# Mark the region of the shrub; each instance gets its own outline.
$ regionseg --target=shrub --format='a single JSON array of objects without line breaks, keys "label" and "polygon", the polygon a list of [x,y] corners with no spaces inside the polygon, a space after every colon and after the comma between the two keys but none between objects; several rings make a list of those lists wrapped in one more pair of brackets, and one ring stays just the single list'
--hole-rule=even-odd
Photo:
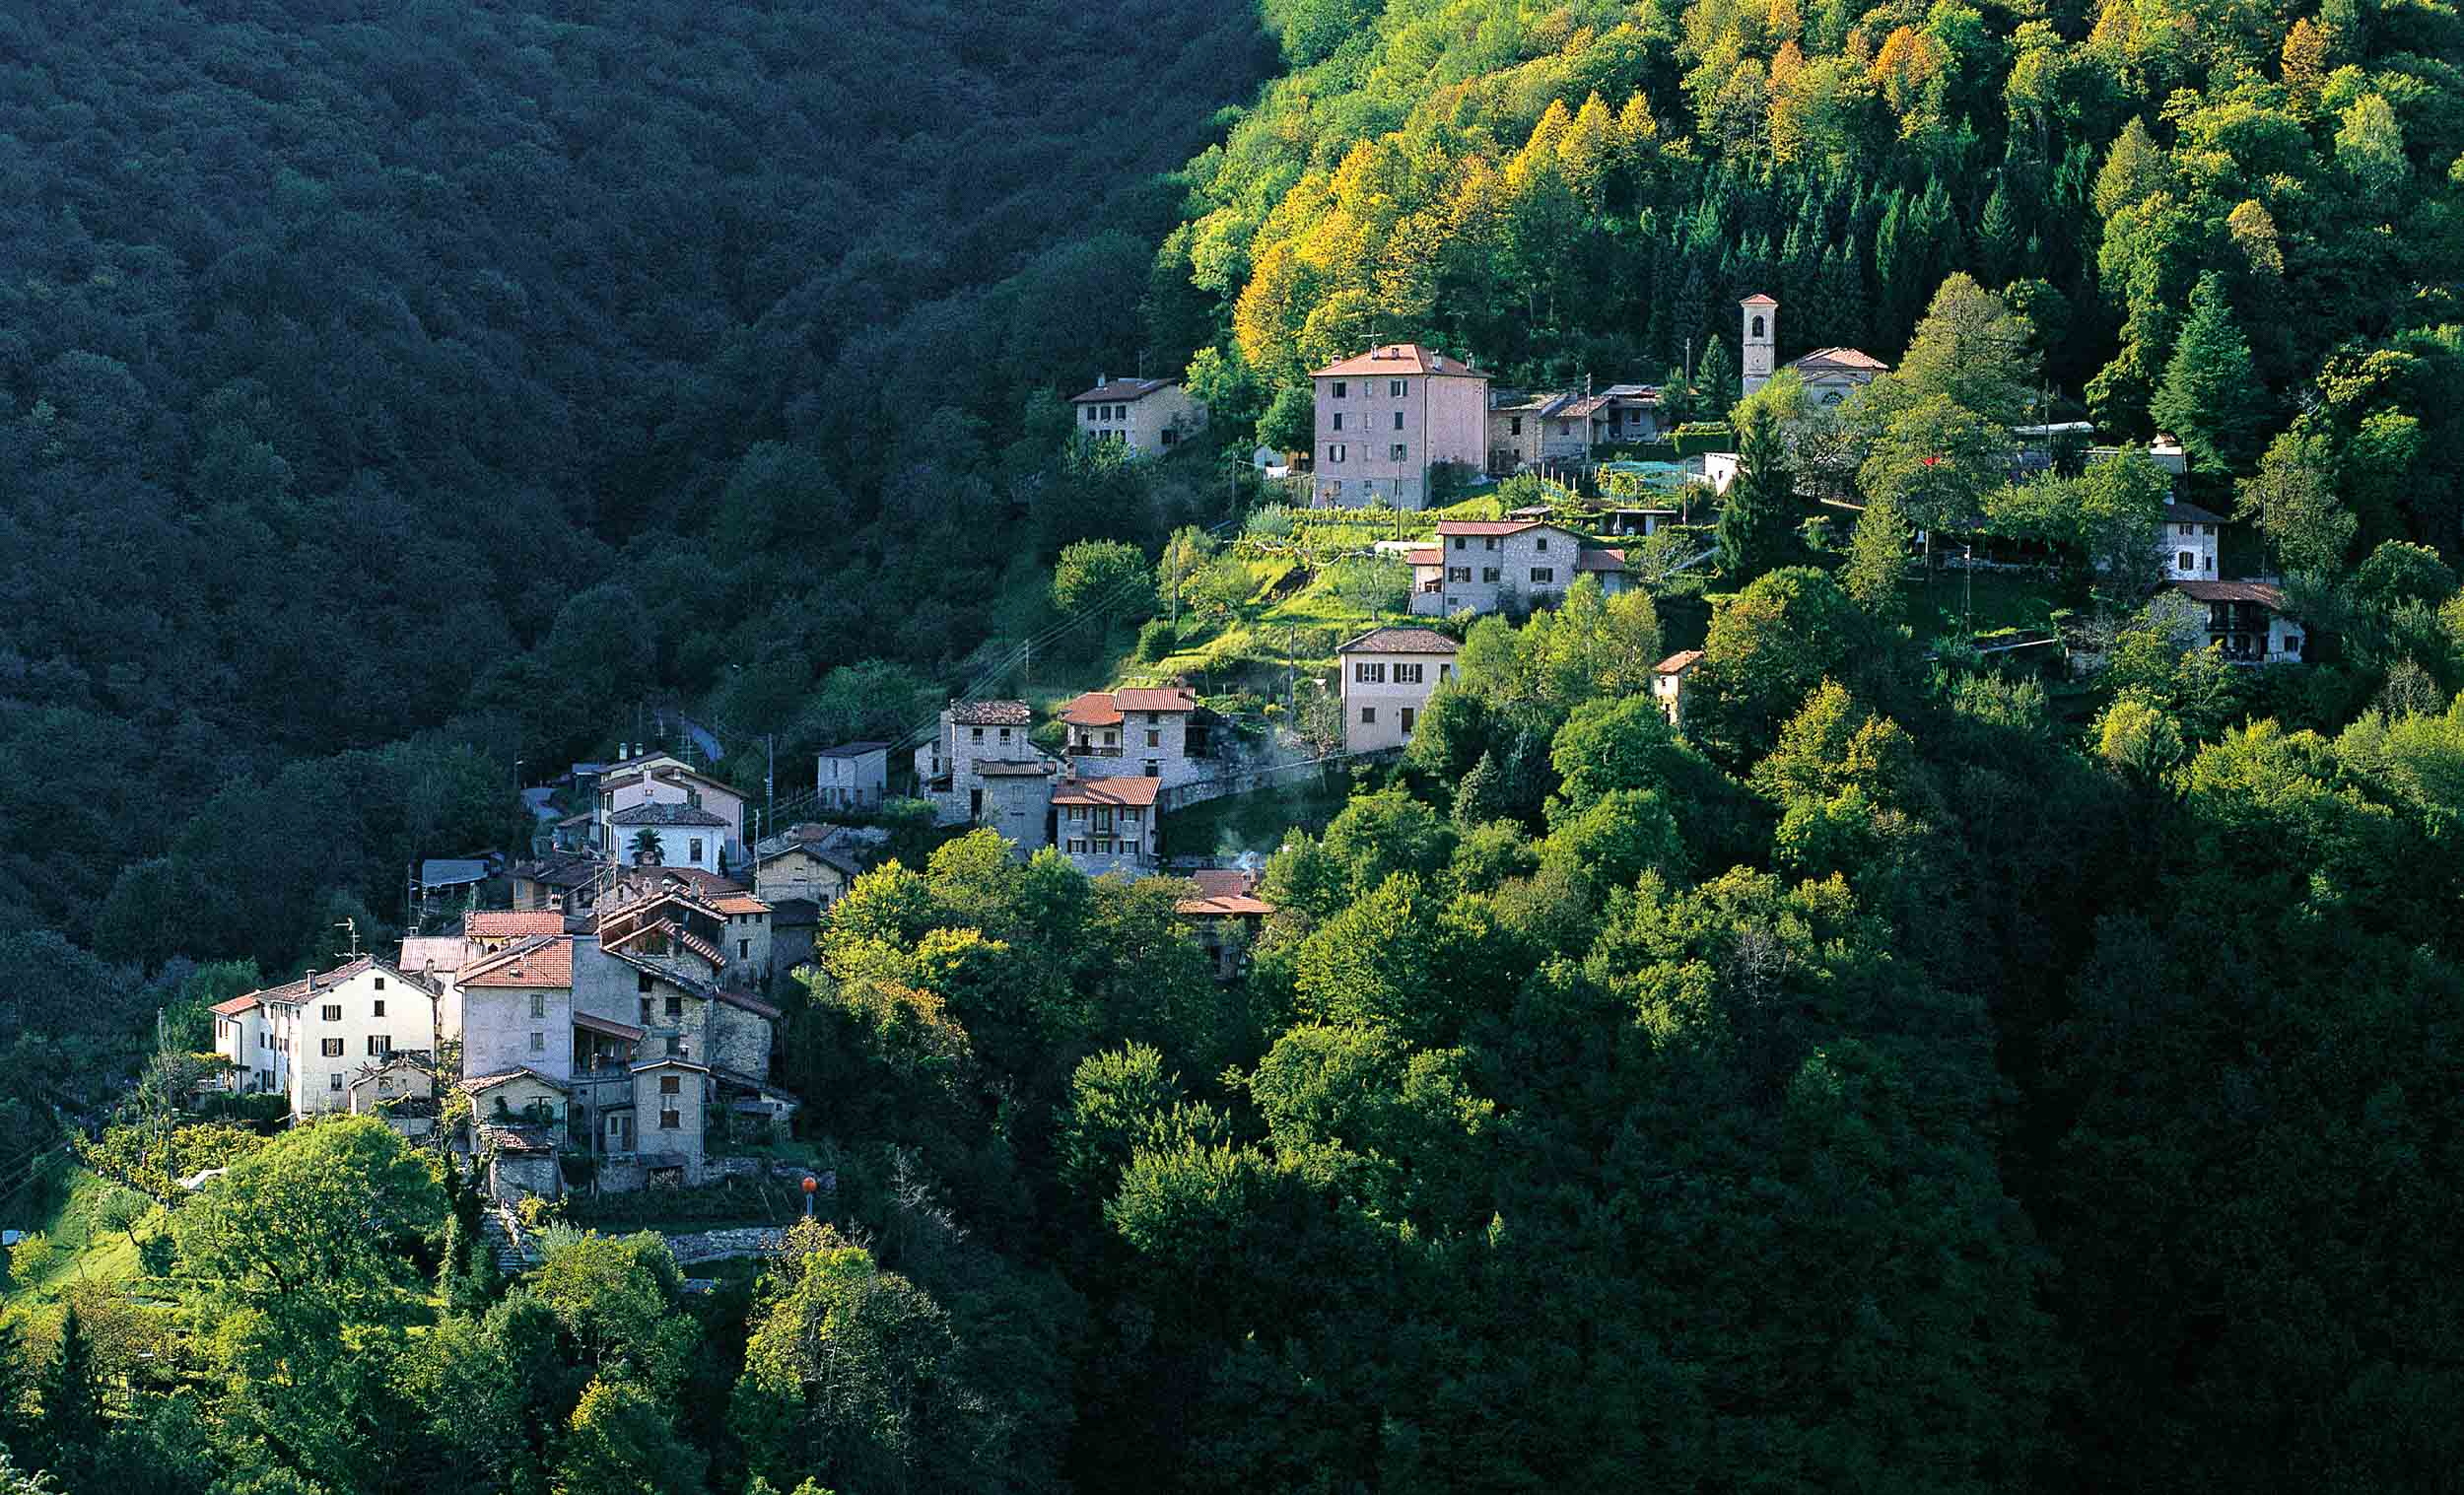
[{"label": "shrub", "polygon": [[1178,644],[1178,627],[1168,620],[1158,618],[1146,623],[1138,630],[1136,655],[1141,662],[1152,663],[1158,662],[1171,653]]}]

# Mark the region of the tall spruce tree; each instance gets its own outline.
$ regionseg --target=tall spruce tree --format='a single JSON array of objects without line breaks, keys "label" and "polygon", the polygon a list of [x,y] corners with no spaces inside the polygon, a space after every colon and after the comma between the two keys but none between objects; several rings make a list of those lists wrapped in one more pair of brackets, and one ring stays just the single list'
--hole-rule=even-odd
[{"label": "tall spruce tree", "polygon": [[2200,276],[2189,298],[2189,314],[2149,409],[2156,427],[2178,438],[2193,471],[2222,476],[2248,469],[2271,405],[2256,373],[2248,344],[2234,321],[2221,274],[2210,270]]},{"label": "tall spruce tree", "polygon": [[73,1303],[65,1311],[58,1347],[37,1388],[41,1440],[47,1455],[46,1465],[55,1472],[72,1473],[87,1467],[99,1448],[103,1430],[102,1395],[93,1363],[91,1344]]},{"label": "tall spruce tree", "polygon": [[1785,441],[1776,415],[1760,400],[1748,402],[1742,415],[1739,450],[1742,464],[1720,512],[1715,531],[1723,568],[1731,582],[1741,583],[1780,564],[1787,550],[1795,499]]},{"label": "tall spruce tree", "polygon": [[1695,368],[1693,383],[1701,401],[1703,419],[1723,420],[1740,398],[1742,389],[1736,360],[1728,351],[1724,337],[1714,334]]}]

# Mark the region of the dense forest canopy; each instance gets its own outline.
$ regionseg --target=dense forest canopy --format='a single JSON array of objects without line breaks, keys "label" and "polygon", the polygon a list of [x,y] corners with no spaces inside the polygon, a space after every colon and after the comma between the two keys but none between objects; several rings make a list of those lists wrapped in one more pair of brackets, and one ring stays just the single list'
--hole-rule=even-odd
[{"label": "dense forest canopy", "polygon": [[[2448,0],[1873,6],[1842,0],[1317,0],[844,11],[808,6],[124,5],[0,14],[0,1202],[22,1207],[56,1151],[109,1185],[86,1210],[119,1273],[63,1279],[30,1243],[0,1331],[0,1495],[38,1465],[79,1495],[410,1495],[448,1480],[525,1495],[1214,1490],[2353,1491],[2445,1488],[2461,1461],[2464,918],[2464,540],[2457,483],[2464,30]],[[1243,491],[1201,453],[1139,466],[1071,440],[1061,395],[1103,370],[1189,373],[1228,446],[1303,430],[1314,362],[1391,337],[1423,337],[1523,382],[1642,379],[1733,426],[1742,465],[1695,578],[1472,622],[1399,761],[1360,766],[1332,821],[1282,840],[1226,979],[1178,914],[1175,880],[1094,878],[978,829],[857,877],[786,990],[775,1069],[833,1192],[770,1262],[693,1293],[665,1243],[547,1228],[537,1268],[501,1281],[460,1172],[362,1118],[264,1135],[180,1115],[179,1063],[145,1033],[388,921],[403,861],[514,840],[514,774],[607,742],[652,692],[792,748],[900,723],[1061,604],[1151,592],[1153,553],[1198,595],[1227,565],[1194,529]],[[2143,453],[2014,483],[2011,426],[2076,399],[2116,438],[2180,437],[2189,496],[2228,511],[2325,643],[2304,664],[2241,670],[2142,580],[2172,486]],[[1920,633],[1913,530],[1974,525],[2055,549],[2080,673]],[[1782,352],[1855,343],[1897,366],[1825,426],[1791,377],[1739,401],[1734,301],[1779,296]],[[1676,727],[1648,688],[1682,609],[1701,640]],[[1805,524],[1814,488],[1862,499],[1852,535]],[[74,1143],[62,1123],[110,1100],[114,1125]]]}]

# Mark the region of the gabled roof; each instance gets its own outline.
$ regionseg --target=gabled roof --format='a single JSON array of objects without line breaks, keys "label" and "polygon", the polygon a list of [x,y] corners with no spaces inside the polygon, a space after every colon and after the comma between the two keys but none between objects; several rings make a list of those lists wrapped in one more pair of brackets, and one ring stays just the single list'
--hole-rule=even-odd
[{"label": "gabled roof", "polygon": [[493,911],[473,911],[464,916],[464,932],[468,937],[483,938],[562,933],[564,926],[564,914],[559,910],[497,910]]},{"label": "gabled roof", "polygon": [[1702,649],[1689,649],[1671,654],[1653,667],[1656,674],[1680,674],[1700,662],[1705,655]]},{"label": "gabled roof", "polygon": [[890,744],[880,741],[854,741],[820,749],[818,756],[824,758],[854,758],[886,751]]},{"label": "gabled roof", "polygon": [[370,971],[379,971],[405,982],[418,990],[433,996],[437,990],[425,979],[371,954],[363,954],[331,970],[313,974],[299,981],[268,987],[246,994],[245,1000],[273,1005],[300,1006],[316,994],[326,991]]},{"label": "gabled roof", "polygon": [[721,914],[736,915],[766,915],[773,911],[770,905],[755,895],[747,893],[722,895],[713,904]]},{"label": "gabled roof", "polygon": [[1170,378],[1151,378],[1110,379],[1070,398],[1072,404],[1102,401],[1133,402],[1145,396],[1176,385],[1178,381]]},{"label": "gabled roof", "polygon": [[1118,725],[1125,719],[1111,693],[1091,691],[1074,698],[1063,710],[1060,718],[1066,724],[1082,726]]},{"label": "gabled roof", "polygon": [[1889,366],[1857,348],[1827,347],[1809,353],[1783,366],[1805,372],[1862,372],[1875,373],[1887,372]]},{"label": "gabled roof", "polygon": [[570,1090],[567,1082],[524,1066],[518,1066],[512,1069],[485,1075],[463,1078],[458,1081],[458,1087],[470,1094],[479,1094],[517,1079],[528,1077],[561,1092]]},{"label": "gabled roof", "polygon": [[953,701],[947,711],[953,725],[1003,725],[1016,726],[1031,725],[1033,718],[1032,711],[1026,702],[1018,700],[986,700],[962,702]]},{"label": "gabled roof", "polygon": [[261,999],[254,994],[233,997],[212,1005],[210,1010],[216,1015],[228,1017],[238,1016],[256,1009],[261,1005]]},{"label": "gabled roof", "polygon": [[1774,307],[1781,304],[1775,299],[1765,294],[1758,293],[1743,300],[1740,305],[1745,306],[1757,306]]},{"label": "gabled roof", "polygon": [[1617,572],[1623,570],[1626,558],[1623,550],[1609,548],[1586,548],[1580,552],[1576,564],[1577,572]]},{"label": "gabled roof", "polygon": [[1041,777],[1058,772],[1058,764],[1052,760],[1039,758],[1031,760],[980,760],[973,766],[980,777]]},{"label": "gabled roof", "polygon": [[1051,802],[1057,805],[1081,805],[1105,807],[1149,806],[1154,805],[1161,782],[1160,779],[1138,776],[1082,780],[1064,779],[1054,786]]},{"label": "gabled roof", "polygon": [[574,1026],[592,1032],[630,1042],[639,1043],[646,1035],[645,1029],[585,1012],[577,1012],[571,1015]]},{"label": "gabled roof", "polygon": [[2217,513],[2191,503],[2179,501],[2168,501],[2163,508],[2163,522],[2174,523],[2207,523],[2218,524],[2231,522],[2228,516]]},{"label": "gabled roof", "polygon": [[1457,653],[1460,646],[1456,641],[1444,634],[1425,628],[1384,627],[1369,631],[1340,646],[1337,653]]},{"label": "gabled roof", "polygon": [[1413,343],[1380,345],[1359,355],[1331,364],[1313,373],[1313,377],[1434,375],[1468,376],[1484,379],[1488,377],[1462,362]]},{"label": "gabled roof", "polygon": [[1433,567],[1442,565],[1442,551],[1439,547],[1431,546],[1413,549],[1407,552],[1404,558],[1407,564],[1417,567]]},{"label": "gabled roof", "polygon": [[659,802],[644,802],[613,812],[609,817],[612,827],[692,827],[722,828],[730,824],[727,820],[710,811],[687,804]]},{"label": "gabled roof", "polygon": [[666,1055],[636,1063],[630,1066],[630,1072],[637,1074],[663,1068],[678,1068],[691,1070],[707,1075],[713,1073],[709,1066],[690,1060],[678,1055]]},{"label": "gabled roof", "polygon": [[1534,529],[1544,529],[1573,536],[1574,532],[1562,525],[1540,519],[1510,519],[1506,520],[1441,520],[1436,527],[1440,538],[1459,536],[1472,537],[1507,536]]},{"label": "gabled roof", "polygon": [[527,936],[461,971],[456,984],[465,990],[473,988],[570,989],[573,979],[572,937],[562,934]]},{"label": "gabled roof", "polygon": [[1197,887],[1196,896],[1176,901],[1175,912],[1184,917],[1198,917],[1270,915],[1274,910],[1251,891],[1251,875],[1237,869],[1203,869],[1190,873],[1190,879]]},{"label": "gabled roof", "polygon": [[1112,693],[1116,705],[1124,712],[1193,712],[1198,709],[1198,702],[1193,693],[1182,687],[1156,688],[1129,687],[1117,690]]},{"label": "gabled roof", "polygon": [[2287,612],[2287,599],[2278,587],[2268,583],[2243,580],[2186,580],[2172,583],[2185,597],[2204,602],[2234,602],[2255,604],[2279,613]]}]

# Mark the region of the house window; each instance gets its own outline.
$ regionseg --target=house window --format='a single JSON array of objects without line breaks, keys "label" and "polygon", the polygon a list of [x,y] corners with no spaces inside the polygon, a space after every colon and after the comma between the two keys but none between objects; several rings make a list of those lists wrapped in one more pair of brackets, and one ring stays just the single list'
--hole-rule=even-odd
[{"label": "house window", "polygon": [[544,1031],[531,1031],[528,1035],[528,1051],[534,1053],[542,1053],[544,1049]]},{"label": "house window", "polygon": [[1160,745],[1160,730],[1150,729],[1145,734],[1147,747],[1157,749]]},{"label": "house window", "polygon": [[1510,417],[1510,436],[1519,437],[1523,434],[1523,422],[1521,417]]},{"label": "house window", "polygon": [[1570,422],[1561,420],[1558,424],[1558,432],[1561,437],[1565,437],[1570,435]]},{"label": "house window", "polygon": [[690,838],[688,859],[697,863],[703,857],[703,841],[699,838]]},{"label": "house window", "polygon": [[1454,537],[1454,549],[1460,551],[1466,549],[1468,542],[1465,536],[1458,536]]},{"label": "house window", "polygon": [[1422,684],[1424,666],[1418,663],[1398,663],[1394,667],[1396,684]]},{"label": "house window", "polygon": [[1334,382],[1332,389],[1332,397],[1337,399],[1346,398],[1347,390],[1347,382],[1338,380]]},{"label": "house window", "polygon": [[367,1054],[376,1057],[384,1057],[389,1055],[390,1046],[390,1035],[370,1035],[367,1040]]},{"label": "house window", "polygon": [[1166,447],[1175,444],[1177,438],[1177,429],[1167,427],[1160,433],[1160,443]]},{"label": "house window", "polygon": [[1757,315],[1751,319],[1751,327],[1750,336],[1756,339],[1762,339],[1765,335],[1765,322],[1763,316]]},{"label": "house window", "polygon": [[[1399,398],[1405,397],[1408,391],[1407,380],[1390,380],[1390,396]],[[1398,418],[1399,424],[1401,418],[1399,412]]]},{"label": "house window", "polygon": [[323,1057],[341,1057],[344,1052],[344,1041],[339,1038],[331,1038],[320,1041],[320,1053]]},{"label": "house window", "polygon": [[742,939],[738,940],[739,959],[749,959],[749,940]]},{"label": "house window", "polygon": [[664,1015],[669,1018],[680,1018],[682,1014],[681,994],[670,994],[664,999],[663,1008]]},{"label": "house window", "polygon": [[376,999],[373,1003],[373,1017],[381,1018],[385,1015],[384,1007],[385,1005],[382,999]]},{"label": "house window", "polygon": [[380,991],[385,989],[385,979],[380,976],[373,978],[373,988]]},{"label": "house window", "polygon": [[984,729],[980,726],[971,728],[971,740],[979,743],[984,740]]},{"label": "house window", "polygon": [[1067,850],[1073,854],[1085,854],[1088,849],[1088,842],[1082,839],[1072,839],[1067,842]]},{"label": "house window", "polygon": [[625,1118],[621,1115],[610,1115],[607,1120],[607,1134],[612,1143],[620,1143],[624,1135],[624,1125]]},{"label": "house window", "polygon": [[1492,552],[1498,550],[1498,539],[1494,536],[1486,536],[1483,541],[1483,549]]},{"label": "house window", "polygon": [[1338,411],[1333,414],[1331,429],[1337,432],[1343,430],[1343,414]]},{"label": "house window", "polygon": [[650,1024],[652,1011],[652,999],[648,996],[639,997],[639,1022],[645,1026]]},{"label": "house window", "polygon": [[338,1022],[342,1020],[343,1010],[340,1004],[327,1004],[320,1007],[322,1020],[328,1022]]},{"label": "house window", "polygon": [[1405,708],[1401,710],[1399,725],[1402,732],[1407,736],[1412,732],[1415,718],[1415,713],[1413,709]]},{"label": "house window", "polygon": [[1451,663],[1440,663],[1440,683],[1448,681],[1451,677]]},{"label": "house window", "polygon": [[1393,430],[1400,431],[1404,430],[1404,413],[1399,410],[1393,413]]},{"label": "house window", "polygon": [[682,1037],[678,1035],[668,1035],[665,1042],[666,1053],[670,1056],[681,1056],[684,1052],[684,1043]]},{"label": "house window", "polygon": [[2177,554],[2177,569],[2185,571],[2194,570],[2195,560],[2193,553],[2185,551]]},{"label": "house window", "polygon": [[1553,582],[1553,568],[1533,568],[1530,573],[1530,578],[1533,583],[1538,584]]},{"label": "house window", "polygon": [[1345,460],[1345,448],[1343,444],[1338,443],[1328,446],[1329,462],[1339,464]]},{"label": "house window", "polygon": [[329,1090],[336,1092],[342,1091],[344,1087],[344,1076],[338,1071],[329,1075]]},{"label": "house window", "polygon": [[1536,551],[1545,553],[1548,549],[1548,541],[1545,535],[1536,537]]},{"label": "house window", "polygon": [[1392,443],[1390,447],[1390,460],[1400,462],[1407,460],[1408,445],[1404,443]]},{"label": "house window", "polygon": [[1482,568],[1481,580],[1487,583],[1497,583],[1501,578],[1501,569],[1494,567]]},{"label": "house window", "polygon": [[[546,999],[543,993],[534,992],[530,996],[530,1015],[534,1020],[543,1019],[545,1015],[545,1007]],[[642,979],[646,982],[650,979],[646,976]]]},{"label": "house window", "polygon": [[1376,710],[1372,707],[1363,707],[1360,712],[1360,720],[1363,725],[1374,724],[1376,720]]},{"label": "house window", "polygon": [[1386,677],[1384,663],[1355,663],[1355,683],[1384,683]]},{"label": "house window", "polygon": [[653,976],[648,972],[637,972],[637,991],[645,993],[649,992],[652,989]]},{"label": "house window", "polygon": [[1470,568],[1448,568],[1448,581],[1469,582],[1472,578],[1472,572]]},{"label": "house window", "polygon": [[2181,535],[2186,537],[2194,534],[2194,526],[2188,522],[2177,525],[2177,532]]}]

